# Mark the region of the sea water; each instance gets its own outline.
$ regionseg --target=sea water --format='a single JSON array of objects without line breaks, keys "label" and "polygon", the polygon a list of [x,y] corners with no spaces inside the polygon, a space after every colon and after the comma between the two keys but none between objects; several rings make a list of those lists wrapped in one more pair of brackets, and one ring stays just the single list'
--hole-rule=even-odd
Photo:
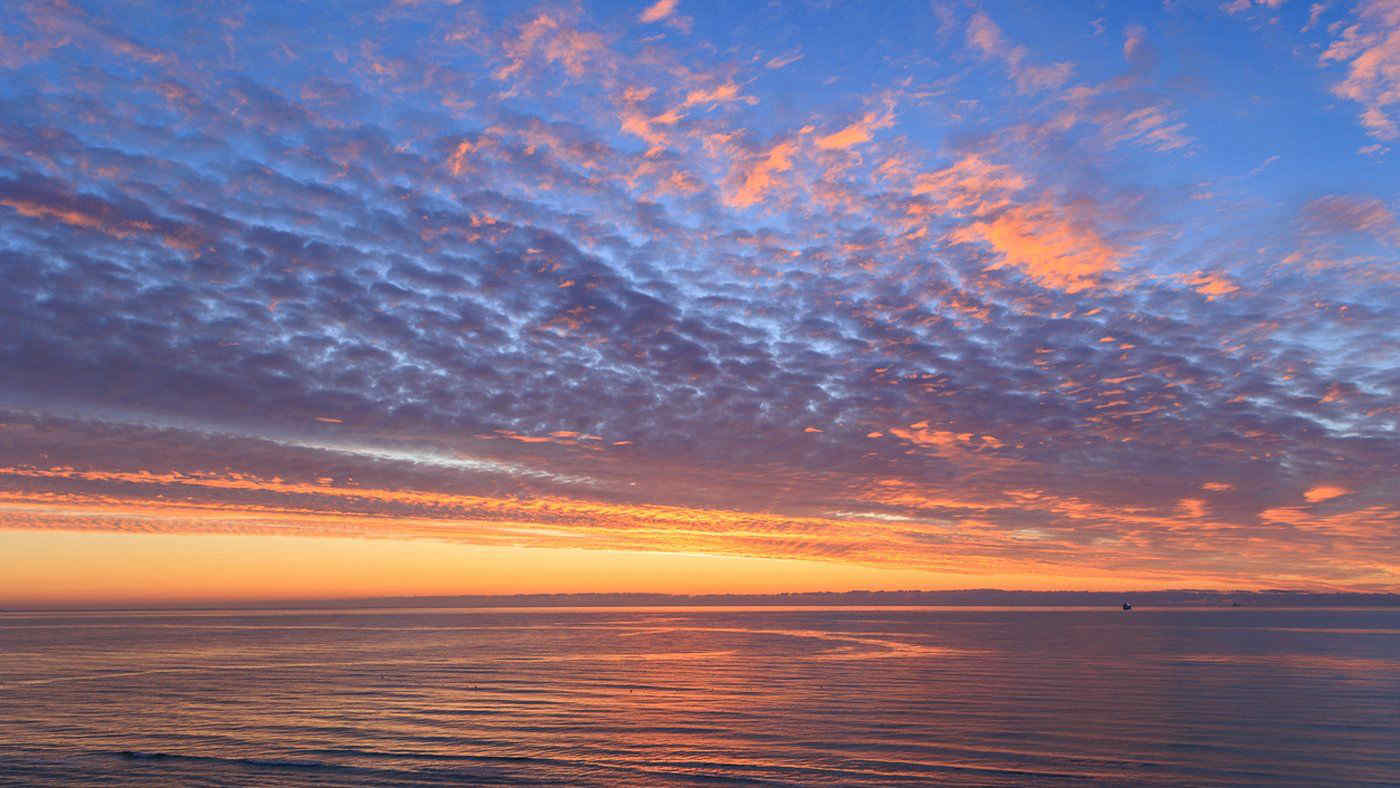
[{"label": "sea water", "polygon": [[655,607],[617,608],[298,610],[0,614],[0,781],[25,784],[234,784],[617,783],[960,784],[1400,784],[1400,609],[1227,609]]}]

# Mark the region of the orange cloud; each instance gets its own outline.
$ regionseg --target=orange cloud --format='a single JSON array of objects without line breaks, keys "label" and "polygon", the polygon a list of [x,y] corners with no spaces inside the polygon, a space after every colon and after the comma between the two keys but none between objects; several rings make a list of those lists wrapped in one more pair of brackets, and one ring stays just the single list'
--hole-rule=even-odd
[{"label": "orange cloud", "polygon": [[0,200],[0,205],[8,207],[29,218],[54,219],[73,226],[100,231],[122,237],[126,235],[119,230],[107,227],[106,223],[99,217],[89,213],[73,209],[66,209],[26,200],[8,199]]},{"label": "orange cloud", "polygon": [[470,140],[463,140],[454,148],[453,152],[449,158],[448,166],[454,176],[461,176],[468,168],[468,162],[467,157],[478,148]]},{"label": "orange cloud", "polygon": [[[971,549],[957,560],[926,551],[910,556],[919,546],[908,523],[869,518],[854,526],[849,519],[646,504],[634,505],[545,496],[527,499],[452,495],[426,491],[361,489],[245,477],[23,469],[0,469],[2,474],[79,481],[113,481],[159,489],[172,500],[131,500],[109,495],[0,491],[0,529],[63,529],[157,533],[210,533],[438,540],[476,544],[682,552],[774,558],[801,558],[857,564],[929,569],[937,565],[965,573],[978,559]],[[265,503],[251,502],[245,494],[237,503],[190,501],[190,492],[201,488],[265,493]],[[364,510],[365,502],[413,503],[416,510],[406,513]],[[327,508],[330,501],[340,501],[347,509]]]},{"label": "orange cloud", "polygon": [[745,99],[740,94],[741,87],[730,81],[707,90],[703,89],[690,90],[686,95],[682,107],[688,107],[699,104],[716,103],[721,103]]},{"label": "orange cloud", "polygon": [[679,116],[668,113],[656,116],[649,116],[636,107],[629,107],[622,109],[620,127],[625,132],[641,138],[651,146],[651,151],[659,151],[669,144],[669,135],[656,127],[670,125],[679,120]]},{"label": "orange cloud", "polygon": [[725,203],[732,207],[748,207],[764,199],[768,192],[778,185],[777,174],[791,170],[793,165],[793,157],[797,151],[797,142],[790,141],[777,144],[767,151],[737,165],[731,175],[731,180],[738,181],[739,186],[725,194]]},{"label": "orange cloud", "polygon": [[922,446],[946,449],[957,448],[966,440],[971,440],[971,434],[962,435],[949,431],[930,429],[927,422],[918,422],[907,429],[896,427],[888,430],[889,434],[918,445]]},{"label": "orange cloud", "polygon": [[1350,494],[1352,490],[1339,486],[1326,484],[1313,487],[1304,492],[1304,498],[1310,502],[1320,502]]},{"label": "orange cloud", "polygon": [[1205,517],[1207,513],[1205,502],[1203,500],[1195,498],[1183,498],[1178,501],[1178,507],[1184,516],[1193,519],[1201,519]]},{"label": "orange cloud", "polygon": [[104,209],[90,210],[79,207],[60,206],[38,201],[6,198],[0,200],[0,206],[8,207],[28,218],[45,220],[52,219],[71,226],[99,232],[117,239],[124,239],[139,235],[149,236],[170,248],[188,252],[197,250],[203,244],[199,238],[184,228],[168,228],[163,231],[150,222],[131,219],[112,221],[102,214],[109,213]]},{"label": "orange cloud", "polygon": [[1238,292],[1240,288],[1233,281],[1222,273],[1198,271],[1185,277],[1185,282],[1199,293],[1206,296],[1207,300],[1211,300]]},{"label": "orange cloud", "polygon": [[957,214],[986,215],[1007,205],[1012,194],[1027,187],[1028,181],[1010,166],[991,163],[976,154],[970,154],[945,169],[917,175],[912,193],[916,196],[930,195],[939,201],[938,209],[942,212]]},{"label": "orange cloud", "polygon": [[883,113],[872,112],[867,114],[860,120],[836,132],[815,139],[816,146],[824,150],[845,150],[873,140],[873,131],[893,125],[893,112],[888,110]]},{"label": "orange cloud", "polygon": [[1101,275],[1117,269],[1123,252],[1105,239],[1087,222],[1068,217],[1057,207],[1043,201],[1038,203],[1014,206],[990,218],[974,222],[951,233],[948,238],[956,243],[986,244],[1004,259],[990,268],[1016,266],[1042,285],[1075,293],[1095,286]]},{"label": "orange cloud", "polygon": [[[1085,565],[1113,566],[1115,576],[1162,584],[1216,581],[1267,583],[1322,577],[1343,567],[1354,577],[1384,577],[1388,571],[1373,545],[1385,536],[1375,526],[1400,522],[1400,512],[1379,508],[1317,516],[1297,506],[1260,513],[1265,521],[1305,525],[1314,538],[1341,538],[1323,562],[1310,562],[1306,544],[1254,539],[1249,527],[1211,519],[1203,502],[1189,498],[1159,509],[1102,503],[1033,489],[977,490],[960,481],[955,492],[897,479],[883,479],[847,497],[898,510],[870,510],[824,504],[823,515],[609,501],[556,495],[469,495],[428,490],[340,486],[328,476],[302,482],[232,473],[87,471],[70,468],[7,467],[0,476],[52,489],[0,490],[0,529],[325,536],[573,549],[651,551],[825,561],[847,566],[900,567],[913,571],[948,571],[972,578],[1005,574],[1010,569],[1060,578],[1092,576]],[[970,459],[976,436],[934,430],[922,422],[905,430],[911,437]],[[1230,573],[1217,575],[1190,564],[1191,555],[1217,554],[1222,548],[1238,552]],[[1270,574],[1276,566],[1290,566],[1291,575]],[[1029,514],[1042,524],[1029,527],[1020,519]],[[1091,541],[1065,539],[1097,534]]]}]

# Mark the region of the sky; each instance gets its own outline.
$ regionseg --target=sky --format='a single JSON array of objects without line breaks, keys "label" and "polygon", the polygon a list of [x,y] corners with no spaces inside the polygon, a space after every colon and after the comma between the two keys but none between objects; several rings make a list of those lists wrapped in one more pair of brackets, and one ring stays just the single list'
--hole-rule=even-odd
[{"label": "sky", "polygon": [[1185,587],[1400,591],[1400,0],[1038,3],[1027,0],[896,2],[204,2],[13,0],[0,22],[0,547],[0,603],[582,591],[742,592],[916,588],[1124,589]]}]

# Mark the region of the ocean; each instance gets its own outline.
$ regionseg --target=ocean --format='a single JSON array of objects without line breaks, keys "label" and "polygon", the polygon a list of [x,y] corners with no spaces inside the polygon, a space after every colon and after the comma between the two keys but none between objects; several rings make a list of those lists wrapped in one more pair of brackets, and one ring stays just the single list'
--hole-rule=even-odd
[{"label": "ocean", "polygon": [[488,783],[495,784],[866,784],[1077,785],[1400,784],[1400,609],[1150,609],[764,606],[683,608],[408,609],[0,613],[0,782],[45,785],[271,785]]}]

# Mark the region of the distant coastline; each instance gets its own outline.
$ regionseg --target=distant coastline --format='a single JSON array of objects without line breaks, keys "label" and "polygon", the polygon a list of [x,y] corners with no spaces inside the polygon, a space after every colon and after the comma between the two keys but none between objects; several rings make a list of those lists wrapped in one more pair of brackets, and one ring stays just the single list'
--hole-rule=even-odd
[{"label": "distant coastline", "polygon": [[1335,607],[1400,607],[1400,594],[1372,592],[1316,592],[1288,590],[1232,591],[1187,589],[1144,591],[1026,591],[991,589],[969,589],[944,591],[901,590],[891,591],[803,592],[768,594],[711,594],[689,595],[650,593],[579,593],[429,596],[241,601],[94,605],[6,605],[0,612],[19,612],[29,610],[231,610],[290,609],[564,607],[795,606],[993,606],[1024,607],[1052,606],[1097,608],[1117,607],[1127,600],[1136,608],[1171,607],[1189,608],[1280,607],[1320,608]]}]

